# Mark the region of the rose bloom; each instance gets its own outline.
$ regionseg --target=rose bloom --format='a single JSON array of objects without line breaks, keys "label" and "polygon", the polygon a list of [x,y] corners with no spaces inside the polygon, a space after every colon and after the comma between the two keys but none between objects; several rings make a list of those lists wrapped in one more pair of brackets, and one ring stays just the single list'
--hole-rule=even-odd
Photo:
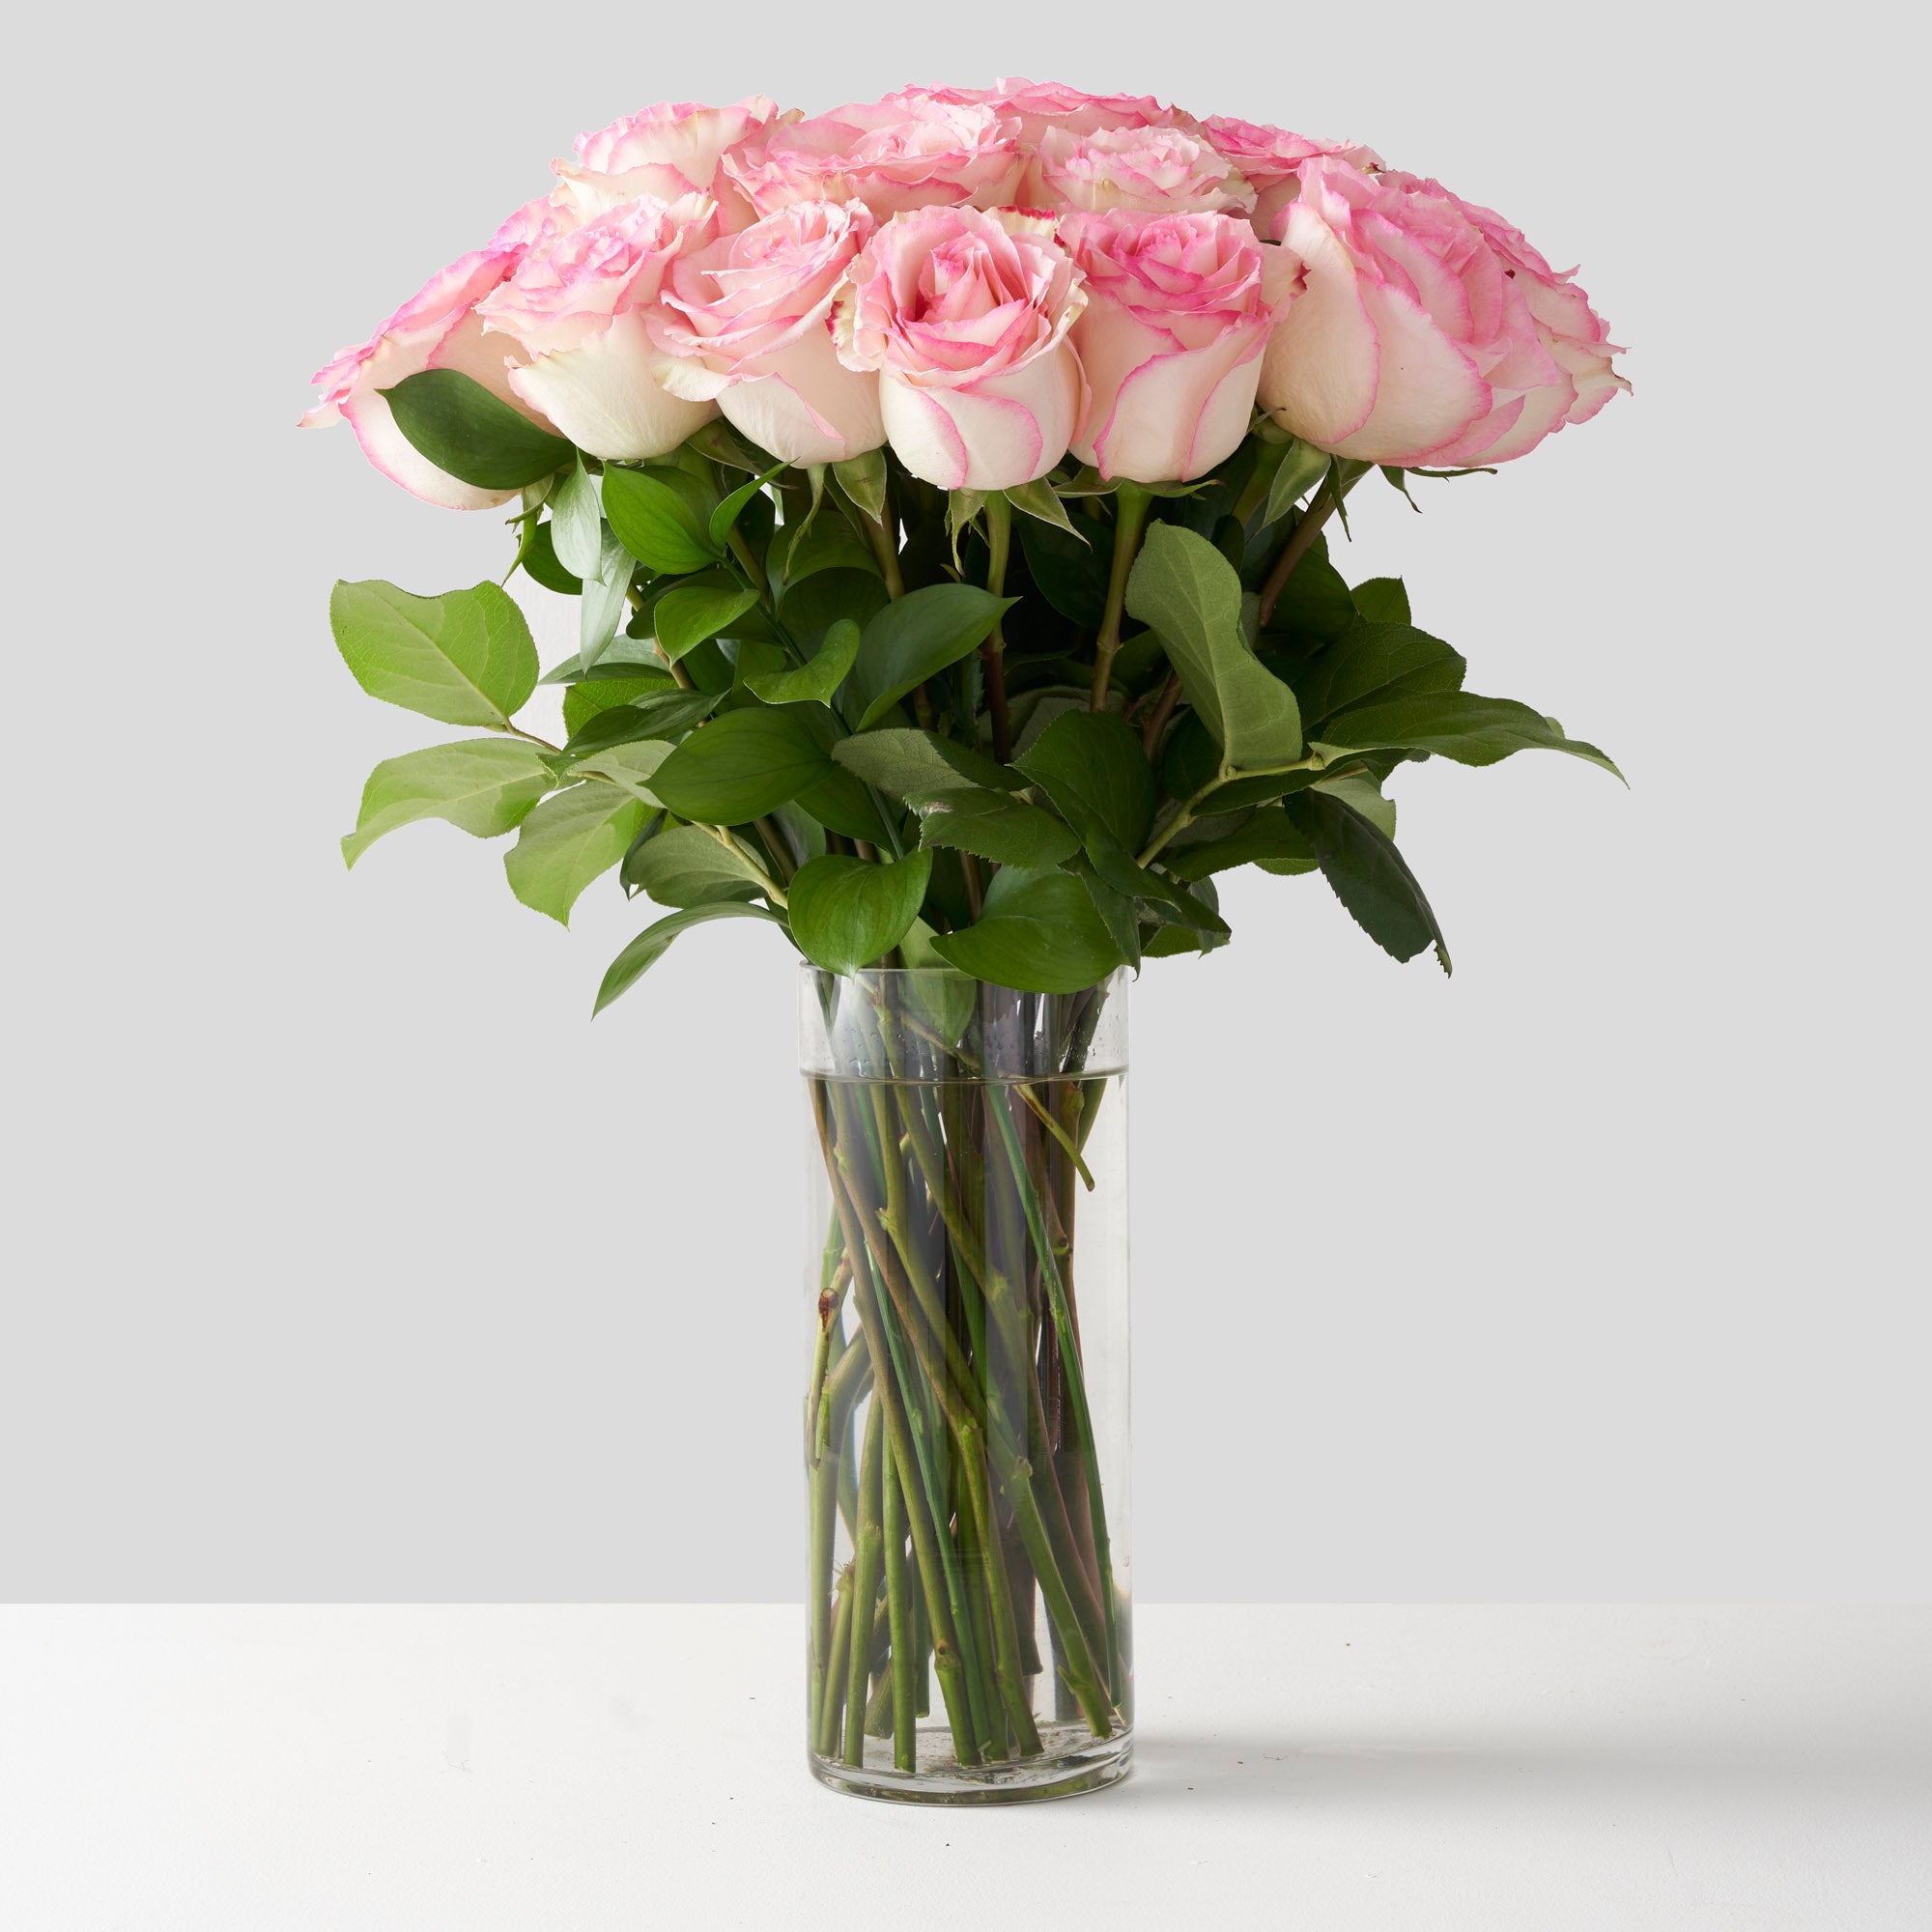
[{"label": "rose bloom", "polygon": [[646,328],[668,361],[659,372],[668,391],[696,401],[715,397],[725,418],[774,455],[793,465],[834,463],[878,448],[885,442],[877,375],[848,370],[836,354],[828,324],[836,289],[874,227],[863,203],[796,203],[673,263]]},{"label": "rose bloom", "polygon": [[778,123],[766,134],[724,156],[724,169],[760,214],[803,200],[863,201],[878,219],[917,208],[962,203],[990,208],[1011,200],[1025,166],[1013,127],[985,105],[948,102],[909,94],[875,105],[847,105],[811,120]]},{"label": "rose bloom", "polygon": [[951,104],[971,104],[988,107],[1003,119],[1018,121],[1018,139],[1024,148],[1035,148],[1050,127],[1083,136],[1099,130],[1151,127],[1178,127],[1196,131],[1193,118],[1150,97],[1093,96],[1059,82],[1037,83],[1023,78],[1001,78],[988,89],[909,88],[887,98],[888,104],[915,98]]},{"label": "rose bloom", "polygon": [[1028,175],[1029,205],[1100,212],[1122,209],[1151,213],[1228,212],[1246,213],[1254,208],[1256,193],[1231,163],[1203,139],[1176,128],[1102,129],[1086,136],[1050,127],[1042,137]]},{"label": "rose bloom", "polygon": [[521,359],[513,346],[499,336],[487,336],[475,307],[517,269],[532,245],[568,228],[575,216],[550,200],[532,200],[506,220],[482,249],[466,254],[434,277],[359,346],[344,350],[312,380],[325,390],[322,399],[299,419],[304,428],[349,421],[365,455],[379,470],[424,499],[449,508],[475,509],[501,503],[517,493],[486,490],[468,484],[430,464],[404,437],[382,391],[425,369],[453,367],[537,421],[545,421],[538,409],[513,392],[508,380],[509,364]]},{"label": "rose bloom", "polygon": [[1345,457],[1399,466],[1494,463],[1521,456],[1549,433],[1595,414],[1627,382],[1613,371],[1606,328],[1567,274],[1557,274],[1519,233],[1491,212],[1463,202],[1437,184],[1396,172],[1373,178],[1337,157],[1304,163],[1301,192],[1278,217],[1284,250],[1299,264],[1303,286],[1281,319],[1264,354],[1259,400],[1283,427]]},{"label": "rose bloom", "polygon": [[1269,240],[1282,208],[1299,193],[1299,164],[1320,156],[1339,155],[1358,168],[1374,174],[1385,164],[1374,150],[1354,142],[1308,137],[1267,125],[1216,116],[1202,123],[1199,131],[1254,187],[1258,199],[1251,217],[1257,234]]},{"label": "rose bloom", "polygon": [[647,196],[671,203],[692,192],[707,192],[720,202],[721,224],[728,231],[749,224],[753,210],[729,184],[718,182],[720,158],[725,150],[767,128],[779,113],[775,101],[755,95],[727,107],[714,108],[692,102],[660,103],[575,140],[575,161],[557,159],[552,163],[565,193],[583,218],[599,215],[625,202]]},{"label": "rose bloom", "polygon": [[834,307],[839,359],[850,369],[880,371],[883,422],[893,448],[913,474],[947,489],[1002,490],[1044,475],[1064,456],[1085,413],[1085,383],[1068,335],[1086,301],[1082,279],[1072,261],[1053,240],[1051,219],[1006,210],[994,215],[970,209],[937,208],[899,215],[878,230],[855,263]]},{"label": "rose bloom", "polygon": [[658,357],[645,329],[645,318],[672,263],[717,239],[717,205],[706,196],[691,195],[669,204],[650,196],[624,204],[531,251],[478,309],[488,328],[502,331],[529,359],[508,373],[512,392],[544,414],[579,447],[601,459],[633,460],[665,455],[718,411],[715,403],[690,401],[667,392],[652,371]]},{"label": "rose bloom", "polygon": [[1191,480],[1215,468],[1237,448],[1250,427],[1263,352],[1276,309],[1264,286],[1264,252],[1245,220],[1215,213],[1151,214],[1118,212],[1069,214],[1061,221],[1061,239],[1087,278],[1089,301],[1070,332],[1093,394],[1087,423],[1071,443],[1074,454],[1109,476],[1149,483]]}]

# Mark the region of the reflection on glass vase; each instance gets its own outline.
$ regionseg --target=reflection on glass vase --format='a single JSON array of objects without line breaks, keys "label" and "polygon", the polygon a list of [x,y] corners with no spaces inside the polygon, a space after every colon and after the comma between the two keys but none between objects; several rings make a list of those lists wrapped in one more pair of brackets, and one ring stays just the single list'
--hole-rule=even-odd
[{"label": "reflection on glass vase", "polygon": [[943,970],[834,973],[804,969],[801,1047],[812,1136],[809,1211],[810,1353],[805,1420],[810,1528],[808,1748],[822,1781],[863,1796],[946,1804],[1005,1803],[1090,1791],[1123,1777],[1130,1760],[1132,1702],[1127,1488],[1129,1452],[1124,974],[1072,995],[1021,994]]}]

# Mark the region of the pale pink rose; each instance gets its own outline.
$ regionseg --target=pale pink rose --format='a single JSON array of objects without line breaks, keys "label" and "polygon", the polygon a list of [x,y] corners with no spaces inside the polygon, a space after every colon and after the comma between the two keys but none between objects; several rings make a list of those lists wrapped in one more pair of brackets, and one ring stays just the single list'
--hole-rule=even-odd
[{"label": "pale pink rose", "polygon": [[1101,212],[1122,209],[1151,213],[1218,212],[1248,213],[1255,206],[1255,191],[1233,165],[1203,138],[1176,128],[1103,128],[1087,135],[1050,127],[1041,138],[1027,176],[1028,205]]},{"label": "pale pink rose", "polygon": [[1079,270],[1054,240],[1050,217],[936,207],[900,215],[881,227],[855,262],[834,306],[834,325],[840,359],[852,370],[880,371],[883,422],[891,446],[913,474],[947,489],[1001,490],[1042,476],[1059,462],[1081,426],[1087,389],[1068,335],[1087,299]]},{"label": "pale pink rose", "polygon": [[835,463],[879,448],[885,441],[877,375],[847,370],[835,352],[829,322],[836,290],[874,226],[863,203],[796,203],[673,263],[646,327],[654,342],[670,361],[659,372],[667,389],[695,401],[715,398],[725,418],[773,455],[794,465]]},{"label": "pale pink rose", "polygon": [[814,119],[781,123],[724,156],[723,168],[760,214],[804,200],[863,201],[878,219],[921,207],[962,204],[990,208],[1012,200],[1025,165],[1013,124],[982,104],[955,103],[910,93],[890,101],[843,106]]},{"label": "pale pink rose", "polygon": [[1302,190],[1278,218],[1285,252],[1301,266],[1302,288],[1278,324],[1264,355],[1259,400],[1284,428],[1343,456],[1397,466],[1489,464],[1519,457],[1564,424],[1585,420],[1627,384],[1610,366],[1617,353],[1584,296],[1493,213],[1463,202],[1437,184],[1398,172],[1372,177],[1337,158],[1321,157],[1302,164]]},{"label": "pale pink rose", "polygon": [[347,419],[366,456],[379,470],[424,499],[449,508],[475,509],[501,503],[517,493],[478,489],[436,468],[406,440],[382,391],[425,369],[453,367],[536,421],[546,422],[538,409],[511,391],[508,367],[522,358],[512,343],[487,334],[475,309],[519,265],[533,244],[567,228],[575,217],[551,201],[536,199],[515,213],[481,249],[468,253],[438,274],[380,327],[366,343],[343,351],[312,380],[325,390],[321,400],[300,418],[301,427],[327,426]]},{"label": "pale pink rose", "polygon": [[767,128],[779,113],[774,100],[754,95],[727,107],[714,108],[692,102],[661,103],[576,138],[574,159],[552,162],[564,192],[585,219],[645,195],[670,203],[694,192],[706,192],[719,202],[721,223],[727,231],[750,224],[753,212],[729,182],[719,181],[719,161],[725,150]]},{"label": "pale pink rose", "polygon": [[1385,165],[1375,150],[1354,142],[1304,136],[1264,124],[1256,124],[1218,115],[1202,122],[1199,132],[1254,186],[1258,199],[1251,217],[1258,236],[1271,238],[1281,209],[1298,193],[1300,162],[1321,156],[1339,156],[1365,172],[1374,173]]},{"label": "pale pink rose", "polygon": [[1143,127],[1178,127],[1198,132],[1192,117],[1149,97],[1093,96],[1060,82],[1037,83],[1022,78],[1001,78],[989,89],[909,88],[887,98],[887,103],[917,98],[952,104],[971,104],[988,107],[1004,119],[1016,120],[1021,146],[1034,148],[1050,127],[1076,134]]},{"label": "pale pink rose", "polygon": [[1072,442],[1073,453],[1110,477],[1152,483],[1190,480],[1210,470],[1237,448],[1250,428],[1263,351],[1276,311],[1264,283],[1264,253],[1246,221],[1217,213],[1151,214],[1117,212],[1068,214],[1061,221],[1061,239],[1087,278],[1089,301],[1070,332],[1093,395],[1086,425]]},{"label": "pale pink rose", "polygon": [[718,236],[717,205],[707,196],[690,195],[670,204],[650,196],[626,203],[531,251],[478,309],[489,330],[501,330],[528,358],[508,376],[514,393],[545,413],[577,446],[601,459],[637,460],[667,454],[718,411],[714,402],[686,400],[666,390],[653,371],[660,358],[648,336],[645,320],[673,263],[708,245]]}]

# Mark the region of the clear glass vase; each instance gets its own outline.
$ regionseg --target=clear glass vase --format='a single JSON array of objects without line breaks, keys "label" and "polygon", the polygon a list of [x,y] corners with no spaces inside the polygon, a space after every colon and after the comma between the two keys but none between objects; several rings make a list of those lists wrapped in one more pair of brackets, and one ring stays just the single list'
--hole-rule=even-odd
[{"label": "clear glass vase", "polygon": [[810,1532],[808,1746],[813,1774],[840,1790],[879,1798],[946,1804],[1014,1802],[1094,1790],[1126,1775],[1131,1751],[1125,974],[1070,996],[1016,993],[942,969],[838,974],[804,969],[800,1036],[812,1138],[808,1209],[810,1348],[805,1421]]}]

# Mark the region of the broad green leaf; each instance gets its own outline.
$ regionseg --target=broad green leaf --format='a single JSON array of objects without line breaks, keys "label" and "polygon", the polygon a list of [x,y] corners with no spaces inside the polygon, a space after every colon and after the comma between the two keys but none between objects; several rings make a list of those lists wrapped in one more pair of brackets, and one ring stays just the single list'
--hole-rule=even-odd
[{"label": "broad green leaf", "polygon": [[572,460],[576,452],[568,441],[545,430],[468,376],[451,369],[423,370],[382,391],[404,437],[429,463],[476,488],[507,492],[541,479]]},{"label": "broad green leaf", "polygon": [[722,418],[713,418],[686,439],[684,448],[697,452],[726,467],[755,473],[765,471],[770,464],[770,454],[756,448],[742,438]]},{"label": "broad green leaf", "polygon": [[668,906],[682,907],[751,897],[762,890],[756,875],[738,854],[702,826],[687,825],[661,832],[634,854],[629,863],[629,882],[639,887],[655,900]]},{"label": "broad green leaf", "polygon": [[1057,815],[1001,790],[959,788],[913,794],[908,801],[921,815],[921,838],[923,846],[957,848],[1005,866],[1042,871],[1057,866],[1079,849],[1079,836]]},{"label": "broad green leaf", "polygon": [[595,666],[614,639],[624,618],[629,589],[635,570],[635,558],[609,529],[603,529],[597,571],[582,580],[580,607],[580,664],[586,671]]},{"label": "broad green leaf", "polygon": [[836,570],[852,571],[878,578],[878,563],[868,541],[840,514],[834,512],[781,531],[774,543],[777,566],[789,587],[816,574]]},{"label": "broad green leaf", "polygon": [[528,627],[516,604],[497,586],[487,582],[434,598],[416,597],[382,581],[335,583],[330,600],[330,623],[336,643],[357,683],[371,696],[452,724],[505,727],[534,689],[539,666]]},{"label": "broad green leaf", "polygon": [[774,705],[812,701],[828,704],[850,670],[860,646],[861,633],[859,625],[847,618],[834,622],[815,654],[803,668],[752,675],[744,680],[753,694],[766,703]]},{"label": "broad green leaf", "polygon": [[857,728],[862,731],[874,724],[913,688],[975,650],[1015,600],[999,598],[975,585],[951,582],[924,586],[886,606],[866,625],[860,650],[847,683],[849,709],[857,713]]},{"label": "broad green leaf", "polygon": [[1123,963],[1138,971],[1142,962],[1141,919],[1133,895],[1125,894],[1106,881],[1092,861],[1083,855],[1071,861],[1066,869],[1079,879]]},{"label": "broad green leaf", "polygon": [[1312,550],[1303,556],[1289,579],[1264,632],[1267,642],[1287,639],[1303,649],[1328,644],[1345,635],[1359,616],[1349,585],[1327,558],[1324,542],[1319,538]]},{"label": "broad green leaf", "polygon": [[683,575],[699,570],[722,559],[722,547],[712,544],[705,523],[682,490],[662,474],[611,465],[604,472],[603,490],[604,513],[625,549],[654,573]]},{"label": "broad green leaf", "polygon": [[1016,526],[1028,569],[1040,593],[1056,611],[1083,629],[1097,631],[1103,620],[1113,546],[1113,525],[1081,518],[1092,538],[1086,541],[1030,518]]},{"label": "broad green leaf", "polygon": [[1145,753],[1139,733],[1113,715],[1073,708],[1053,719],[1034,743],[1014,760],[1020,771],[1050,797],[1062,813],[1084,832],[1089,823],[1102,826],[1121,845],[1136,850],[1145,840],[1154,813],[1157,788],[1154,775]]},{"label": "broad green leaf", "polygon": [[649,809],[641,800],[614,784],[591,781],[550,795],[523,820],[517,843],[505,856],[505,868],[514,894],[523,903],[566,924],[577,898],[595,878],[620,862]]},{"label": "broad green leaf", "polygon": [[[564,695],[563,712],[566,732],[574,735],[600,713],[677,686],[668,672],[633,666],[624,668],[625,673],[614,677],[593,676],[571,685]],[[601,663],[595,669],[602,672],[607,667]]]},{"label": "broad green leaf", "polygon": [[1369,580],[1353,587],[1352,600],[1359,614],[1369,622],[1408,625],[1412,618],[1405,582],[1399,578],[1382,577]]},{"label": "broad green leaf", "polygon": [[847,619],[863,626],[891,601],[885,584],[877,575],[851,569],[835,569],[816,574],[787,589],[780,602],[780,615],[786,632],[801,651],[815,652],[835,623]]},{"label": "broad green leaf", "polygon": [[980,918],[972,926],[936,938],[933,949],[952,964],[980,980],[1025,991],[1070,993],[1094,984],[1122,963],[1122,955],[1084,883],[1068,871],[1032,872],[1009,867],[997,873],[987,890]]},{"label": "broad green leaf", "polygon": [[1433,944],[1445,975],[1451,971],[1450,958],[1438,923],[1420,886],[1393,843],[1366,818],[1333,796],[1311,790],[1296,795],[1284,810],[1309,837],[1324,878],[1362,929],[1396,959],[1406,961]]},{"label": "broad green leaf", "polygon": [[379,763],[364,786],[355,831],[340,841],[345,862],[350,867],[378,838],[401,825],[430,817],[443,818],[475,837],[489,838],[513,830],[555,781],[532,746],[511,739],[488,738],[428,748]]},{"label": "broad green leaf", "polygon": [[1314,847],[1309,836],[1279,806],[1259,810],[1240,827],[1222,838],[1169,852],[1162,862],[1177,878],[1192,882],[1252,862],[1272,869],[1309,871],[1318,864]]},{"label": "broad green leaf", "polygon": [[931,854],[918,851],[897,863],[876,864],[839,855],[818,857],[797,870],[787,890],[787,914],[794,941],[816,965],[846,974],[875,963],[900,942],[917,916],[930,876]]},{"label": "broad green leaf", "polygon": [[1212,879],[1204,879],[1189,890],[1198,896],[1197,905],[1211,923],[1190,923],[1174,921],[1161,924],[1143,946],[1147,957],[1171,956],[1186,952],[1207,952],[1228,943],[1229,929],[1219,914],[1218,899]]},{"label": "broad green leaf", "polygon": [[1463,657],[1442,640],[1406,624],[1362,619],[1307,662],[1292,668],[1306,728],[1316,735],[1322,719],[1372,698],[1459,689],[1466,668]]},{"label": "broad green leaf", "polygon": [[676,738],[711,713],[719,701],[718,696],[676,689],[652,693],[635,701],[599,712],[566,742],[564,753],[577,756],[641,740]]},{"label": "broad green leaf", "polygon": [[781,463],[735,489],[721,501],[708,520],[707,534],[712,545],[720,551],[724,550],[729,535],[742,513],[762,488],[781,472],[785,466]]},{"label": "broad green leaf", "polygon": [[1150,905],[1155,917],[1224,935],[1229,931],[1224,922],[1192,895],[1187,887],[1144,867],[1102,827],[1090,828],[1085,856],[1094,874],[1119,895]]},{"label": "broad green leaf", "polygon": [[1374,779],[1363,774],[1321,780],[1314,788],[1338,799],[1368,819],[1389,839],[1396,839],[1398,815],[1395,802],[1385,796]]},{"label": "broad green leaf", "polygon": [[1048,480],[1042,478],[1009,488],[1004,493],[1012,507],[1035,519],[1057,526],[1080,543],[1087,541],[1072,522]]},{"label": "broad green leaf", "polygon": [[838,742],[832,753],[838,762],[867,782],[895,797],[950,789],[964,784],[1007,790],[1020,789],[1022,777],[973,750],[930,732],[905,727],[894,727],[847,737]]},{"label": "broad green leaf", "polygon": [[711,920],[734,917],[757,918],[781,926],[783,923],[762,906],[735,900],[715,902],[671,913],[638,935],[617,956],[604,976],[593,1009],[593,1016],[622,995],[661,957],[679,934]]},{"label": "broad green leaf", "polygon": [[884,449],[876,449],[833,465],[833,475],[863,516],[877,524],[883,521],[888,476]]},{"label": "broad green leaf", "polygon": [[1321,726],[1322,749],[1369,750],[1388,748],[1435,753],[1466,765],[1485,767],[1526,748],[1564,751],[1621,777],[1614,763],[1595,746],[1568,738],[1546,718],[1522,703],[1458,691],[1435,691],[1374,701],[1337,713]]},{"label": "broad green leaf", "polygon": [[557,594],[572,596],[581,594],[582,582],[578,576],[565,570],[555,555],[553,527],[549,522],[539,524],[531,533],[528,545],[523,552],[521,561],[524,572],[536,582]]},{"label": "broad green leaf", "polygon": [[1190,702],[1220,746],[1222,776],[1292,764],[1303,755],[1299,715],[1293,692],[1256,659],[1240,631],[1241,586],[1238,575],[1214,547],[1193,532],[1170,524],[1151,524],[1127,583],[1126,608],[1161,635]]},{"label": "broad green leaf", "polygon": [[655,809],[660,803],[649,785],[658,766],[669,755],[672,746],[664,740],[644,739],[611,746],[591,753],[573,764],[568,775],[573,779],[600,778],[623,787]]},{"label": "broad green leaf", "polygon": [[668,590],[653,606],[652,619],[657,641],[668,662],[676,663],[695,647],[724,631],[757,602],[757,594],[720,572]]},{"label": "broad green leaf", "polygon": [[1294,503],[1317,487],[1327,472],[1331,460],[1328,454],[1297,439],[1291,439],[1273,477],[1262,522],[1264,526],[1271,524],[1286,514]]},{"label": "broad green leaf", "polygon": [[565,475],[550,500],[552,541],[557,561],[564,570],[580,580],[598,575],[603,548],[603,516],[600,479],[585,469],[581,460]]},{"label": "broad green leaf", "polygon": [[727,826],[752,820],[797,797],[831,773],[833,760],[805,722],[791,709],[750,706],[724,714],[681,743],[655,774],[653,787],[665,805],[684,818]]},{"label": "broad green leaf", "polygon": [[891,836],[871,790],[853,773],[837,764],[827,776],[798,795],[794,805],[821,826],[852,838],[863,839],[882,849],[891,847]]}]

